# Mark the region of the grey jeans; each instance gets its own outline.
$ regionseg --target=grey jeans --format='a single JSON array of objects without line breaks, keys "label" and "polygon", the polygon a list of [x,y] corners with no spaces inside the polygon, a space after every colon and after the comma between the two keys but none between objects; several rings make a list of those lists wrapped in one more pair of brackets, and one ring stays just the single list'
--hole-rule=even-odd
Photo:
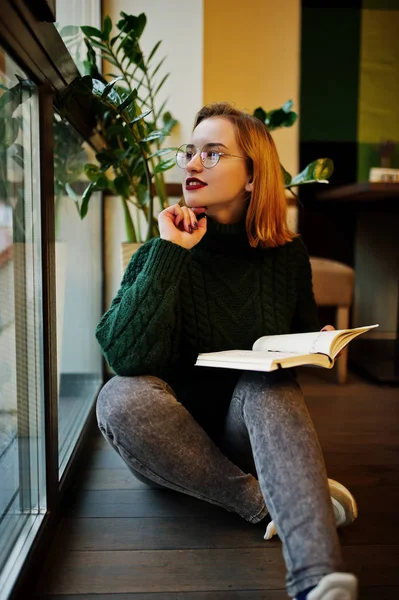
[{"label": "grey jeans", "polygon": [[270,513],[281,539],[287,572],[287,592],[293,596],[318,582],[326,574],[343,569],[342,560],[321,448],[300,388],[288,371],[270,373],[245,372],[240,378],[234,390],[220,439],[213,440],[178,400],[173,390],[162,380],[152,376],[125,377],[115,376],[101,390],[97,404],[97,416],[100,429],[107,440],[120,455],[132,472],[159,484],[217,505],[237,513],[251,523],[257,523]]}]

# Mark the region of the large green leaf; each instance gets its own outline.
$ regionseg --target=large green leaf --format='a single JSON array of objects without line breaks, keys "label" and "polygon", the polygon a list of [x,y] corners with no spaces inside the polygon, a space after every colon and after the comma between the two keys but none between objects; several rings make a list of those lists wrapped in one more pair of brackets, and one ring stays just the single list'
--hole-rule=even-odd
[{"label": "large green leaf", "polygon": [[161,60],[150,75],[151,79],[153,79],[158,71],[162,65],[166,58],[167,57],[165,57],[161,59]]},{"label": "large green leaf", "polygon": [[96,186],[96,189],[103,190],[107,189],[108,185],[108,177],[104,174],[103,170],[100,170],[97,165],[89,163],[84,166],[87,179]]},{"label": "large green leaf", "polygon": [[103,35],[101,31],[98,29],[94,27],[88,26],[81,26],[81,29],[84,34],[85,35],[90,38],[94,38],[93,37],[102,39]]},{"label": "large green leaf", "polygon": [[92,45],[88,39],[84,37],[84,41],[87,48],[87,58],[89,62],[90,62],[97,67],[96,62],[96,54],[94,49]]},{"label": "large green leaf", "polygon": [[129,198],[130,194],[130,181],[127,175],[124,174],[119,176],[114,179],[114,184],[116,192],[121,196],[125,198]]},{"label": "large green leaf", "polygon": [[[97,79],[92,78],[92,93],[96,96],[102,101],[106,99],[111,102],[111,103],[116,109],[120,105],[122,101],[118,93],[113,89],[112,82],[106,85],[102,82]],[[107,94],[105,95],[106,88],[108,88]]]},{"label": "large green leaf", "polygon": [[10,148],[14,143],[17,139],[19,132],[19,120],[16,118],[10,118],[4,119],[0,118],[0,145],[5,149]]},{"label": "large green leaf", "polygon": [[267,113],[261,106],[254,110],[254,116],[260,119],[268,128],[270,132],[281,127],[290,127],[294,124],[298,117],[298,114],[291,110],[294,101],[288,100],[281,108],[273,110]]},{"label": "large green leaf", "polygon": [[101,50],[102,53],[107,60],[109,60],[108,56],[109,57],[112,57],[112,52],[111,52],[106,44],[95,39],[91,38],[90,43],[95,47]]},{"label": "large green leaf", "polygon": [[104,19],[103,26],[102,38],[107,41],[109,40],[109,36],[112,29],[112,21],[111,19],[107,14]]},{"label": "large green leaf", "polygon": [[169,74],[166,74],[158,86],[153,94],[154,99],[158,93],[161,89],[168,78],[169,76]]},{"label": "large green leaf", "polygon": [[170,98],[166,98],[159,109],[156,115],[156,119],[158,119],[163,112],[164,109],[166,104],[169,99]]},{"label": "large green leaf", "polygon": [[143,113],[142,113],[133,119],[130,123],[130,125],[131,125],[140,121],[150,114],[151,114],[152,110],[150,110]]},{"label": "large green leaf", "polygon": [[283,108],[281,109],[273,110],[268,113],[265,123],[269,130],[272,131],[278,128],[283,127],[290,127],[294,124],[298,117],[298,114],[293,111],[288,111]]},{"label": "large green leaf", "polygon": [[310,183],[328,183],[328,179],[331,175],[334,168],[333,161],[328,158],[321,158],[311,163],[300,173],[294,177],[293,177],[289,185],[284,186],[288,188]]},{"label": "large green leaf", "polygon": [[60,32],[59,32],[61,37],[64,37],[75,36],[80,33],[80,28],[77,26],[69,25],[61,28]]},{"label": "large green leaf", "polygon": [[126,108],[130,105],[131,105],[133,101],[137,98],[137,91],[135,88],[123,101],[118,107],[118,112],[121,113]]},{"label": "large green leaf", "polygon": [[101,173],[95,182],[96,190],[105,190],[107,189],[109,184],[108,179],[104,173]]},{"label": "large green leaf", "polygon": [[147,59],[147,63],[148,65],[155,54],[159,47],[162,42],[160,41],[158,41],[151,51]]},{"label": "large green leaf", "polygon": [[262,107],[257,107],[259,108],[256,108],[253,114],[253,115],[264,123],[267,117],[267,113],[266,112]]},{"label": "large green leaf", "polygon": [[90,183],[88,187],[85,190],[82,196],[82,202],[80,208],[80,216],[82,220],[85,216],[86,216],[90,199],[95,189],[95,185],[94,183]]},{"label": "large green leaf", "polygon": [[113,152],[109,150],[104,149],[96,154],[96,158],[99,162],[102,170],[106,170],[110,167],[115,164],[115,156]]},{"label": "large green leaf", "polygon": [[122,11],[120,14],[122,18],[117,24],[118,29],[122,29],[123,28],[125,32],[133,34],[138,39],[140,38],[143,32],[146,25],[146,16],[143,12],[139,16],[129,15]]},{"label": "large green leaf", "polygon": [[113,89],[113,88],[116,84],[118,81],[123,80],[123,76],[119,76],[113,80],[106,85],[105,86],[101,94],[101,99],[103,100],[107,98],[107,97]]},{"label": "large green leaf", "polygon": [[140,140],[140,142],[144,143],[147,142],[151,142],[161,138],[165,137],[165,133],[162,131],[152,131],[149,135]]},{"label": "large green leaf", "polygon": [[95,183],[100,175],[100,170],[98,166],[94,164],[90,163],[88,163],[84,165],[84,171],[86,176],[89,180],[91,182]]},{"label": "large green leaf", "polygon": [[153,169],[154,174],[163,172],[168,170],[172,168],[176,165],[176,161],[174,157],[161,162],[157,165],[155,166],[154,171]]},{"label": "large green leaf", "polygon": [[0,98],[0,114],[2,118],[11,117],[14,111],[21,105],[23,100],[22,91],[22,87],[20,83],[19,83],[14,86],[6,91],[4,92]]},{"label": "large green leaf", "polygon": [[163,116],[164,125],[163,129],[166,135],[170,134],[173,129],[178,123],[179,122],[175,119],[174,119],[170,112],[166,112]]}]

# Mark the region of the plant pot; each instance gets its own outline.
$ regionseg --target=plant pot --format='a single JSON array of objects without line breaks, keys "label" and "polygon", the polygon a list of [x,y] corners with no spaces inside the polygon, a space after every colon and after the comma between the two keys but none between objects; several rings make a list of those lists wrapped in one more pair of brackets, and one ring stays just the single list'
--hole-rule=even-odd
[{"label": "plant pot", "polygon": [[125,272],[130,260],[133,255],[142,245],[142,243],[123,242],[121,245],[121,261],[122,277]]}]

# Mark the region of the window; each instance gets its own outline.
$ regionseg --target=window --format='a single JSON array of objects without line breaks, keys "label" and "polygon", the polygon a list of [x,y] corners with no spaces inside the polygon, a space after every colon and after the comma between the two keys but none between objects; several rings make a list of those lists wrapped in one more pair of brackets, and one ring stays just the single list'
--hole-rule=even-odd
[{"label": "window", "polygon": [[[7,600],[19,582],[27,592],[23,597],[30,597],[30,584],[35,576],[32,567],[26,564],[26,557],[35,541],[35,552],[42,553],[45,536],[37,536],[38,532],[53,533],[58,518],[56,507],[73,469],[66,469],[80,439],[101,384],[102,358],[93,332],[102,312],[102,201],[100,193],[92,196],[88,217],[82,221],[76,209],[75,198],[80,197],[85,186],[83,164],[92,159],[79,134],[67,123],[60,120],[52,107],[55,89],[59,91],[56,102],[78,72],[53,23],[41,19],[50,17],[47,9],[53,2],[42,0],[27,10],[9,0],[0,3],[0,39],[5,41],[9,54],[0,46],[0,600]],[[57,28],[80,23],[100,25],[83,15],[79,21],[74,15],[82,4],[76,0],[62,1],[64,14],[72,19],[69,23],[59,23]],[[71,119],[86,135],[90,134],[91,116],[82,106],[75,106]],[[82,9],[100,15],[100,0],[87,0]],[[55,191],[56,240],[54,265],[52,195]],[[53,160],[55,169],[55,183],[47,177]],[[52,136],[48,134],[53,115],[54,157]],[[59,392],[58,399],[53,387],[57,379]],[[58,427],[55,418],[58,400]],[[21,568],[28,566],[21,579]]]},{"label": "window", "polygon": [[101,248],[101,196],[99,192],[92,196],[87,217],[81,221],[76,205],[88,183],[84,175],[84,164],[93,160],[80,135],[66,122],[54,114],[55,225],[56,253],[57,351],[59,402],[58,406],[59,428],[59,473],[61,477],[101,384],[101,352],[93,333],[102,313]]},{"label": "window", "polygon": [[36,87],[6,53],[0,47],[0,482],[0,595],[7,592],[6,582],[21,546],[40,523],[46,508],[45,471],[45,451],[42,330],[42,291],[39,138],[38,100]]},{"label": "window", "polygon": [[[88,182],[84,175],[84,163],[95,162],[92,152],[73,128],[54,114],[54,140],[56,259],[57,321],[57,339],[59,402],[58,406],[59,424],[59,473],[60,479],[101,384],[101,352],[94,335],[95,327],[102,314],[101,244],[101,194],[97,193],[92,196],[87,217],[83,221],[79,217],[75,202],[80,200],[82,193]],[[78,69],[83,73],[83,62],[86,58],[86,48],[79,25],[100,26],[100,3],[96,0],[89,0],[83,3],[79,0],[56,0],[56,26]]]}]

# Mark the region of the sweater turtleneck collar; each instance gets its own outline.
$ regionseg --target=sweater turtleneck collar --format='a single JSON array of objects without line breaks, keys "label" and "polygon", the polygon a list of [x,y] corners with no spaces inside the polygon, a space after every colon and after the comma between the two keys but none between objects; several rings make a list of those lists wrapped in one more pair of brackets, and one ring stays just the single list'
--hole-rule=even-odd
[{"label": "sweater turtleneck collar", "polygon": [[241,221],[233,224],[223,224],[216,221],[210,217],[207,217],[207,231],[201,241],[198,245],[201,249],[218,252],[225,254],[229,253],[233,254],[252,250],[247,237],[245,218]]}]

